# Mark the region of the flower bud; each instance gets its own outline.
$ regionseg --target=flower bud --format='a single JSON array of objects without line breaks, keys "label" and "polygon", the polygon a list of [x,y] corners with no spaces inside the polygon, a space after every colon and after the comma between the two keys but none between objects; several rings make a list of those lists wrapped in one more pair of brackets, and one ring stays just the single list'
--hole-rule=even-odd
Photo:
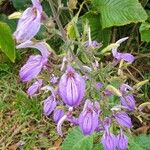
[{"label": "flower bud", "polygon": [[109,132],[108,127],[104,132],[103,137],[102,135],[101,143],[102,143],[105,150],[116,150],[116,138],[114,134],[110,133],[110,130]]},{"label": "flower bud", "polygon": [[124,127],[131,128],[132,126],[131,118],[124,112],[117,112],[115,115],[115,119],[116,119],[120,126]]},{"label": "flower bud", "polygon": [[27,91],[27,93],[29,96],[33,96],[40,88],[42,85],[43,80],[39,80],[37,81],[30,86]]},{"label": "flower bud", "polygon": [[45,115],[48,116],[53,112],[55,108],[57,103],[56,102],[53,96],[49,96],[45,101],[44,99],[44,105],[43,110]]},{"label": "flower bud", "polygon": [[47,62],[47,59],[44,58],[40,55],[31,55],[26,63],[21,69],[19,73],[20,77],[23,82],[31,81],[32,79],[36,78],[41,71],[43,67]]},{"label": "flower bud", "polygon": [[129,94],[129,95],[121,97],[120,96],[121,104],[126,107],[129,111],[133,111],[135,108],[135,100],[132,94]]},{"label": "flower bud", "polygon": [[126,150],[127,149],[128,141],[128,137],[122,133],[122,130],[121,132],[117,137],[117,146],[118,150]]},{"label": "flower bud", "polygon": [[129,111],[133,111],[135,108],[135,100],[133,96],[133,94],[129,94],[127,95],[128,92],[133,90],[134,89],[127,84],[122,84],[120,87],[120,91],[121,91],[123,95],[124,95],[126,96],[122,96],[120,97],[121,103],[124,107],[126,107]]},{"label": "flower bud", "polygon": [[85,90],[85,82],[83,78],[77,73],[75,71],[71,66],[68,66],[66,72],[61,78],[59,84],[59,93],[64,103],[70,106],[76,106],[80,104],[80,102],[84,96]]},{"label": "flower bud", "polygon": [[58,123],[60,119],[64,116],[64,110],[60,109],[55,109],[53,114],[53,118],[55,123]]}]

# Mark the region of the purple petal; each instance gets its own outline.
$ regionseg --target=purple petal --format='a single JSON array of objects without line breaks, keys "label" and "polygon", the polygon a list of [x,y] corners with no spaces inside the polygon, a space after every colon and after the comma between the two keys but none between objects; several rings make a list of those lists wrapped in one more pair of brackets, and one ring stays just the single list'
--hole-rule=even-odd
[{"label": "purple petal", "polygon": [[65,112],[64,114],[64,110],[60,109],[55,109],[53,114],[53,118],[55,123],[58,123],[60,119],[64,116]]},{"label": "purple petal", "polygon": [[25,42],[18,45],[16,48],[34,48],[38,49],[41,53],[43,57],[44,58],[48,58],[50,54],[49,49],[46,43],[44,42],[39,42],[35,43],[31,41],[30,42],[29,40]]},{"label": "purple petal", "polygon": [[30,56],[27,62],[21,69],[19,74],[22,81],[24,82],[29,81],[37,77],[37,75],[41,72],[42,68],[45,64],[46,60],[41,57],[43,56],[39,55],[33,55],[31,56]]},{"label": "purple petal", "polygon": [[115,115],[115,117],[120,126],[124,127],[131,128],[132,126],[131,118],[124,112],[117,112]]},{"label": "purple petal", "polygon": [[122,133],[120,133],[117,137],[117,146],[118,150],[126,150],[128,145],[128,137]]},{"label": "purple petal", "polygon": [[44,103],[43,110],[45,115],[48,116],[53,112],[55,108],[57,103],[56,102],[53,96],[49,96],[45,101],[44,99]]},{"label": "purple petal", "polygon": [[108,131],[105,131],[102,137],[101,142],[102,143],[105,150],[116,150],[116,139],[115,135],[114,135]]},{"label": "purple petal", "polygon": [[122,84],[120,87],[120,91],[123,93],[125,93],[129,91],[133,90],[133,88],[127,84]]},{"label": "purple petal", "polygon": [[59,84],[59,93],[61,97],[64,102],[65,103],[70,106],[75,106],[79,105],[80,102],[83,98],[85,90],[85,82],[83,78],[78,74],[76,73],[72,67],[68,66],[66,73],[61,77]]},{"label": "purple petal", "polygon": [[39,80],[34,83],[28,88],[27,93],[29,96],[33,96],[39,89],[42,85],[43,81],[44,80],[39,79],[41,80]]},{"label": "purple petal", "polygon": [[120,97],[121,101],[121,104],[126,107],[129,111],[133,111],[135,108],[135,100],[132,94],[129,94],[129,95],[122,97]]},{"label": "purple petal", "polygon": [[41,14],[42,12],[42,8],[41,4],[39,0],[31,0],[34,8],[35,6],[40,12]]},{"label": "purple petal", "polygon": [[136,58],[132,55],[128,53],[121,53],[120,56],[121,54],[121,59],[130,63],[132,63],[135,59]]},{"label": "purple petal", "polygon": [[19,20],[16,31],[15,30],[14,35],[16,39],[17,43],[21,43],[26,41],[29,40],[30,40],[36,35],[40,28],[41,24],[41,9],[40,11],[36,8],[34,7],[30,8],[32,7],[28,8],[24,11],[24,12]]}]

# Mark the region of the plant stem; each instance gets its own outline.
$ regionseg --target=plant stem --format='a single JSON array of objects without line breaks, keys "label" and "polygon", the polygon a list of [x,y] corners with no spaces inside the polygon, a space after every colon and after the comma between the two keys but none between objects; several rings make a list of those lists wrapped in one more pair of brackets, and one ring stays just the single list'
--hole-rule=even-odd
[{"label": "plant stem", "polygon": [[53,16],[55,20],[60,31],[62,35],[63,41],[66,42],[67,40],[67,36],[66,38],[65,32],[61,23],[59,19],[59,15],[58,17],[57,14],[53,4],[53,1],[52,0],[48,0],[49,3],[53,14]]}]

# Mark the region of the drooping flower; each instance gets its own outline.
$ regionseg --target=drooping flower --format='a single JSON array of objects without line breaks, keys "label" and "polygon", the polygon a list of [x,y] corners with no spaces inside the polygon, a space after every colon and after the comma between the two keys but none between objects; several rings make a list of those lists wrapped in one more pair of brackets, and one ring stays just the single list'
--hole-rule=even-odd
[{"label": "drooping flower", "polygon": [[103,137],[102,135],[101,143],[102,143],[105,150],[116,150],[116,139],[115,135],[110,132],[108,128],[104,131]]},{"label": "drooping flower", "polygon": [[122,84],[120,88],[121,93],[122,91],[123,96],[121,97],[120,98],[122,106],[126,107],[126,109],[130,110],[128,111],[133,111],[135,108],[135,100],[133,94],[128,94],[128,92],[131,92],[133,90],[131,86],[130,88],[130,86],[126,84]]},{"label": "drooping flower", "polygon": [[20,77],[23,82],[29,81],[37,77],[37,76],[41,71],[43,67],[47,64],[49,55],[50,55],[50,53],[48,49],[47,44],[43,42],[34,43],[30,41],[27,41],[17,46],[17,48],[34,48],[38,49],[41,53],[41,55],[31,55],[25,65],[21,68],[20,73]]},{"label": "drooping flower", "polygon": [[58,109],[56,108],[53,113],[53,118],[55,123],[58,123],[60,119],[64,116],[64,110],[60,109]]},{"label": "drooping flower", "polygon": [[40,79],[38,80],[34,83],[28,88],[27,93],[29,96],[33,96],[40,88],[42,86],[43,80]]},{"label": "drooping flower", "polygon": [[23,13],[20,19],[19,19],[16,31],[14,32],[14,36],[17,42],[18,43],[22,43],[28,40],[30,40],[36,35],[39,30],[41,25],[42,11],[42,7],[39,1],[40,0],[32,0],[32,2],[33,6],[26,9]]},{"label": "drooping flower", "polygon": [[122,129],[120,133],[117,137],[117,146],[118,150],[126,150],[127,149],[128,141],[128,137],[124,134],[123,133]]},{"label": "drooping flower", "polygon": [[33,42],[28,40],[28,41],[25,42],[20,44],[17,46],[15,47],[19,49],[22,48],[33,48],[38,49],[41,53],[42,57],[46,59],[47,58],[49,57],[50,53],[49,49],[50,51],[50,49],[48,44],[44,42]]},{"label": "drooping flower", "polygon": [[47,61],[47,59],[45,59],[40,55],[31,55],[26,63],[21,69],[19,73],[20,77],[23,82],[26,82],[31,80],[37,77],[37,75],[41,72],[42,68],[46,65]]},{"label": "drooping flower", "polygon": [[112,51],[113,57],[119,61],[122,60],[126,61],[130,63],[132,63],[134,61],[135,57],[129,53],[123,53],[117,52],[117,49],[120,45],[121,43],[128,39],[128,37],[124,37],[126,38],[123,38],[117,41],[117,42],[115,43],[119,45],[117,48],[113,48]]},{"label": "drooping flower", "polygon": [[121,102],[121,104],[126,107],[126,109],[130,110],[128,111],[133,111],[135,108],[135,100],[132,94],[129,94],[129,95],[121,97],[120,96]]},{"label": "drooping flower", "polygon": [[122,112],[118,112],[115,114],[115,118],[121,127],[124,127],[131,128],[132,126],[131,118],[126,114],[128,113]]},{"label": "drooping flower", "polygon": [[44,101],[43,112],[44,110],[44,115],[49,116],[54,110],[57,104],[54,97],[52,95],[50,96],[45,100]]},{"label": "drooping flower", "polygon": [[96,103],[95,107],[94,104],[88,100],[85,103],[83,110],[80,115],[79,118],[79,125],[81,130],[84,135],[90,135],[95,131],[98,126],[99,121],[98,120],[99,114],[100,110],[99,112],[99,108]]},{"label": "drooping flower", "polygon": [[64,103],[70,106],[75,106],[79,105],[81,100],[83,99],[85,91],[85,82],[83,78],[77,73],[75,71],[71,66],[68,66],[66,72],[61,78],[59,84],[59,93]]}]

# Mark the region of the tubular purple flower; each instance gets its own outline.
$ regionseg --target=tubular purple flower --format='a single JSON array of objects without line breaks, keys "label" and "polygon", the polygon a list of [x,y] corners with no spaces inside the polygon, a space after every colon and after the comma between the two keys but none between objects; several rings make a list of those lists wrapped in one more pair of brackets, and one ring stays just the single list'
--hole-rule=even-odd
[{"label": "tubular purple flower", "polygon": [[126,84],[122,84],[120,87],[120,90],[124,96],[120,97],[121,102],[122,106],[126,107],[126,109],[130,110],[128,111],[133,111],[135,108],[135,100],[133,94],[130,94],[126,95],[128,92],[133,90],[133,88]]},{"label": "tubular purple flower", "polygon": [[66,72],[61,78],[59,84],[59,93],[64,103],[70,106],[75,106],[79,105],[81,100],[83,99],[85,91],[85,82],[83,78],[77,73],[75,71],[71,66],[68,66]]},{"label": "tubular purple flower", "polygon": [[118,112],[115,114],[115,118],[121,127],[124,127],[131,128],[132,126],[131,118],[124,112]]},{"label": "tubular purple flower", "polygon": [[123,60],[128,62],[131,63],[134,61],[135,57],[129,53],[121,53],[117,52],[117,48],[119,47],[121,43],[128,39],[128,37],[124,37],[126,38],[123,38],[117,41],[116,44],[118,44],[118,47],[112,49],[112,51],[113,57],[117,59],[118,61]]},{"label": "tubular purple flower", "polygon": [[53,113],[53,118],[55,123],[57,124],[62,117],[63,117],[65,113],[64,114],[64,110],[60,109],[58,109],[56,108]]},{"label": "tubular purple flower", "polygon": [[29,96],[32,96],[39,90],[43,83],[43,80],[40,79],[34,83],[28,88],[27,93]]},{"label": "tubular purple flower", "polygon": [[21,43],[26,41],[29,40],[30,40],[36,35],[40,28],[41,24],[42,11],[42,7],[39,1],[40,0],[32,0],[33,6],[26,9],[23,13],[20,19],[19,19],[16,31],[14,32],[14,36],[17,42],[17,43]]},{"label": "tubular purple flower", "polygon": [[[98,122],[99,112],[101,111],[97,110],[97,113],[95,110],[93,103],[92,104],[89,100],[87,101],[86,102],[82,112],[81,113],[79,117],[79,125],[81,130],[84,135],[90,135],[95,131],[98,126],[99,120]],[[98,108],[96,103],[96,109],[100,109],[99,108],[99,106]]]},{"label": "tubular purple flower", "polygon": [[102,135],[101,143],[102,143],[105,150],[116,150],[116,138],[114,134],[110,133],[109,129],[107,128],[104,132],[103,137]]},{"label": "tubular purple flower", "polygon": [[46,59],[47,58],[49,57],[50,53],[49,49],[50,49],[47,44],[48,43],[42,42],[38,42],[36,43],[28,40],[28,41],[25,42],[20,44],[15,48],[19,48],[17,49],[22,48],[33,48],[38,49],[41,53],[42,57]]},{"label": "tubular purple flower", "polygon": [[135,100],[132,94],[127,95],[129,96],[120,97],[122,107],[123,106],[127,108],[125,109],[128,109],[130,111],[134,111],[135,107]]},{"label": "tubular purple flower", "polygon": [[42,68],[46,65],[47,61],[48,60],[44,58],[40,55],[31,55],[26,63],[21,69],[19,73],[20,77],[23,82],[26,82],[31,80],[37,77],[37,75],[41,72]]},{"label": "tubular purple flower", "polygon": [[53,112],[55,108],[57,103],[56,102],[54,97],[53,96],[49,96],[45,101],[44,99],[44,106],[43,107],[44,115],[48,116]]},{"label": "tubular purple flower", "polygon": [[122,129],[120,133],[117,137],[117,146],[118,150],[126,150],[128,145],[128,138],[124,133],[123,135]]}]

